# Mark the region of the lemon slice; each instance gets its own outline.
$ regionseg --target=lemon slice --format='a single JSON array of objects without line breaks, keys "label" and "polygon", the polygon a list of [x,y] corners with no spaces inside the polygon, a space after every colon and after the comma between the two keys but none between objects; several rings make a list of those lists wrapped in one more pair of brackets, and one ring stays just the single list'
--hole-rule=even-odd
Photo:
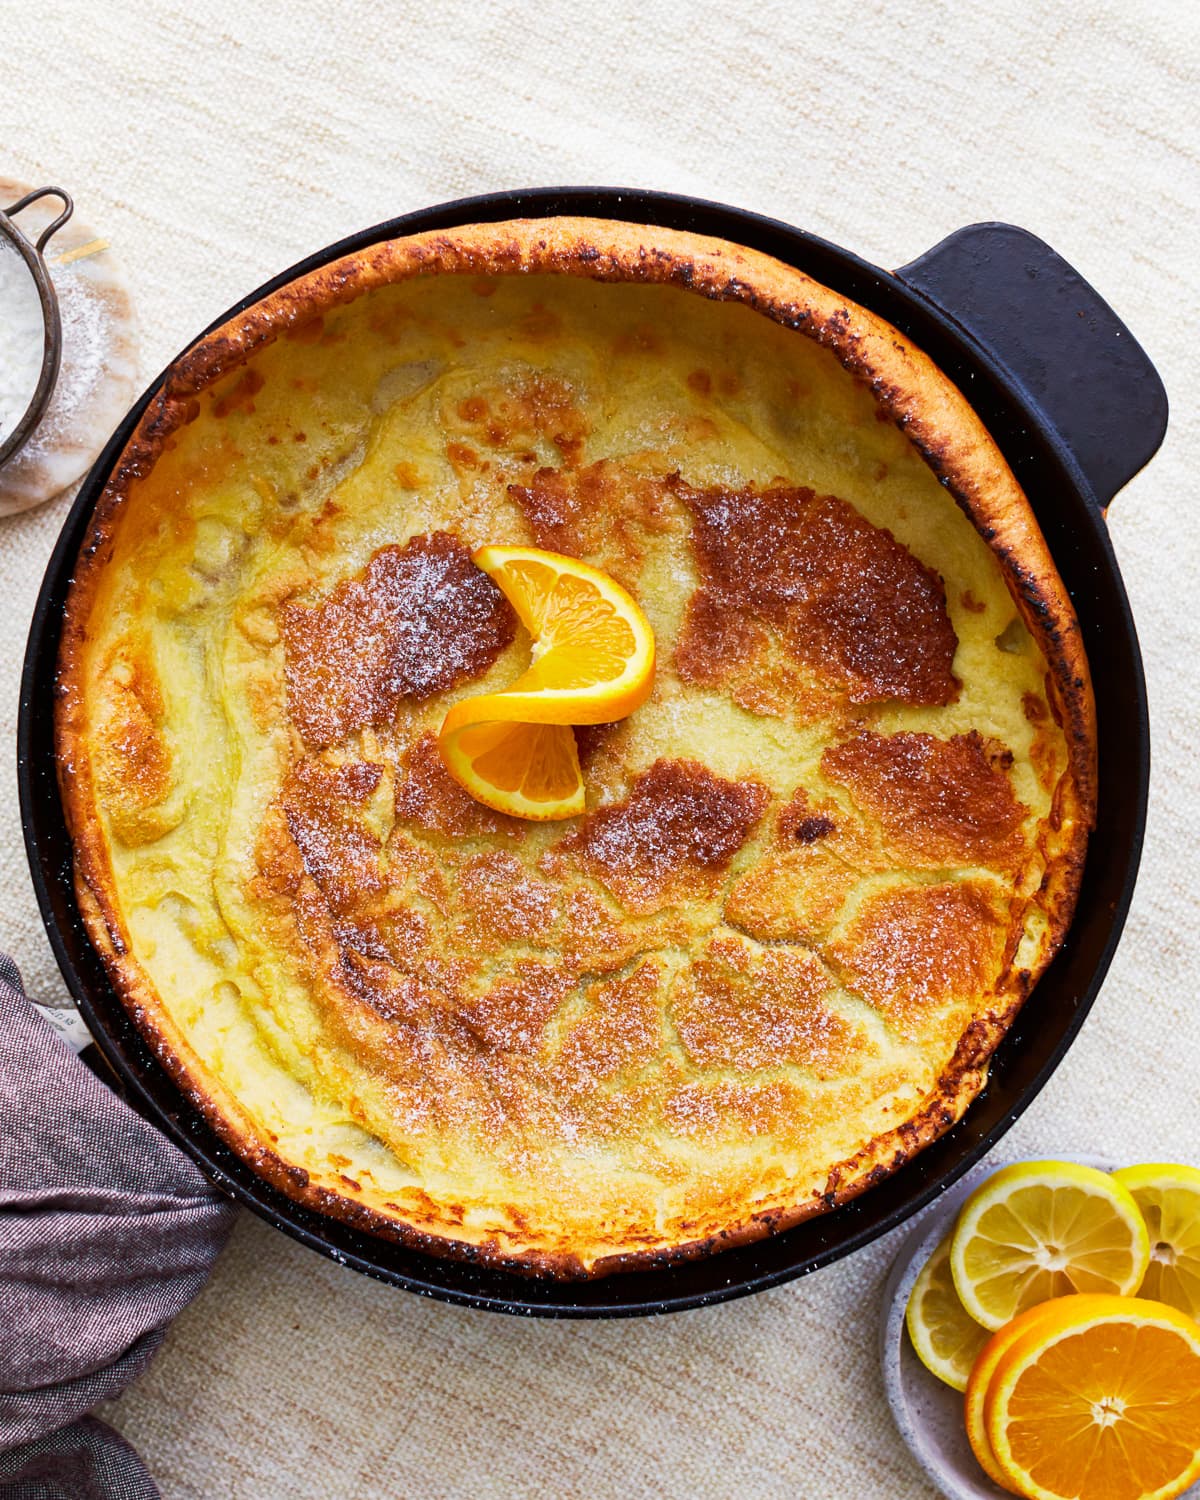
[{"label": "lemon slice", "polygon": [[970,1197],[962,1210],[951,1241],[950,1262],[955,1285],[966,1312],[985,1327],[995,1331],[1026,1309],[1051,1298],[1079,1292],[1131,1295],[1139,1288],[1149,1260],[1149,1235],[1130,1191],[1106,1173],[1070,1162],[1037,1161],[1017,1164],[998,1171]]},{"label": "lemon slice", "polygon": [[965,1391],[974,1362],[989,1337],[988,1332],[967,1314],[955,1289],[949,1263],[950,1234],[932,1252],[917,1278],[907,1303],[906,1322],[912,1346],[921,1362],[938,1378],[958,1391]]},{"label": "lemon slice", "polygon": [[1200,1320],[1200,1169],[1176,1164],[1148,1164],[1121,1169],[1112,1174],[1132,1195],[1146,1223],[1151,1247],[1149,1264],[1140,1289],[1142,1295],[1168,1304]]}]

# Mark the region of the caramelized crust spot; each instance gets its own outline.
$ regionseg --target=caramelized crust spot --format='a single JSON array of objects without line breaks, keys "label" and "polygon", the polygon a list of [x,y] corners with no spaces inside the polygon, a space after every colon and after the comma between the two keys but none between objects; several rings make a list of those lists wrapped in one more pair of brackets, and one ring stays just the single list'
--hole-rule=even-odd
[{"label": "caramelized crust spot", "polygon": [[611,460],[603,460],[578,471],[543,468],[536,472],[528,485],[510,485],[507,491],[524,516],[538,546],[569,555],[602,559],[610,569],[628,573],[639,569],[646,555],[646,534],[662,533],[668,526],[669,487],[663,480],[646,478]]},{"label": "caramelized crust spot", "polygon": [[829,1077],[868,1045],[865,1036],[854,1026],[829,1011],[823,1002],[831,987],[827,973],[812,952],[797,946],[769,948],[756,955],[740,940],[718,939],[709,944],[706,956],[696,960],[677,985],[672,998],[673,1021],[689,1058],[698,1067],[762,1068],[795,1063]]},{"label": "caramelized crust spot", "polygon": [[1018,864],[1026,851],[1021,829],[1028,810],[1015,796],[1006,768],[1012,761],[1011,753],[974,732],[944,740],[927,733],[902,733],[886,736],[868,732],[824,751],[820,768],[829,779],[847,788],[862,812],[880,824],[891,847],[901,859],[933,866],[988,865],[1007,870]]},{"label": "caramelized crust spot", "polygon": [[456,1009],[457,1017],[465,1033],[480,1051],[519,1054],[535,1052],[539,1049],[546,1024],[564,1000],[574,984],[575,975],[556,965],[545,966],[532,963],[518,964],[515,978],[495,985],[480,997],[469,1001],[461,1000]]},{"label": "caramelized crust spot", "polygon": [[278,615],[285,651],[285,671],[290,717],[307,743],[320,748],[340,742],[357,729],[387,725],[403,698],[423,699],[485,672],[515,635],[515,616],[496,585],[473,564],[465,546],[451,533],[437,532],[378,550],[360,576],[343,581],[318,605],[283,604]]},{"label": "caramelized crust spot", "polygon": [[543,940],[559,914],[560,899],[557,887],[527,876],[520,861],[510,854],[500,851],[493,851],[473,857],[462,869],[459,888],[471,930],[490,937],[511,940],[524,939],[533,943]]},{"label": "caramelized crust spot", "polygon": [[813,844],[837,832],[836,822],[823,810],[814,808],[807,793],[803,788],[799,788],[780,812],[776,822],[776,840],[783,847]]},{"label": "caramelized crust spot", "polygon": [[113,831],[128,847],[141,847],[164,836],[181,821],[184,809],[165,806],[174,788],[172,751],[162,730],[167,710],[149,645],[126,638],[109,660],[106,699],[98,721],[95,748],[96,785],[107,809]]},{"label": "caramelized crust spot", "polygon": [[758,822],[770,799],[769,789],[755,781],[732,782],[715,775],[699,762],[661,759],[635,779],[626,801],[591,812],[578,830],[547,852],[550,863],[556,865],[561,857],[575,855],[630,911],[654,910],[678,885],[698,883],[706,889],[724,871]]},{"label": "caramelized crust spot", "polygon": [[351,913],[364,897],[381,889],[384,883],[380,865],[381,841],[366,827],[361,810],[379,786],[384,769],[375,763],[353,762],[333,767],[316,758],[305,757],[294,764],[284,781],[280,801],[289,833],[300,854],[306,872],[321,890],[333,912]]},{"label": "caramelized crust spot", "polygon": [[893,699],[914,704],[945,705],[957,698],[958,684],[951,671],[957,638],[947,612],[943,582],[885,529],[875,527],[844,501],[803,488],[695,490],[679,482],[676,493],[694,516],[692,543],[703,583],[690,604],[675,661],[684,678],[707,683],[721,682],[754,644],[742,621],[770,627],[789,655],[822,677],[838,681],[854,703]]},{"label": "caramelized crust spot", "polygon": [[845,971],[848,982],[904,1034],[911,1037],[927,1030],[937,1011],[957,999],[983,1009],[1001,971],[1008,926],[1006,910],[1000,909],[991,890],[979,881],[889,888],[866,899],[844,936],[825,950],[825,957]]},{"label": "caramelized crust spot", "polygon": [[540,438],[552,443],[571,467],[578,463],[584,441],[591,431],[590,422],[576,400],[575,393],[566,381],[546,374],[539,373],[524,377],[498,390],[481,391],[460,401],[456,411],[458,418],[475,432],[478,440],[493,448],[509,450],[528,447],[531,441]]},{"label": "caramelized crust spot", "polygon": [[452,836],[475,836],[500,833],[516,840],[523,839],[526,829],[521,820],[488,808],[476,800],[449,775],[437,747],[436,735],[429,731],[409,745],[402,755],[395,793],[395,811],[397,819],[429,832]]}]

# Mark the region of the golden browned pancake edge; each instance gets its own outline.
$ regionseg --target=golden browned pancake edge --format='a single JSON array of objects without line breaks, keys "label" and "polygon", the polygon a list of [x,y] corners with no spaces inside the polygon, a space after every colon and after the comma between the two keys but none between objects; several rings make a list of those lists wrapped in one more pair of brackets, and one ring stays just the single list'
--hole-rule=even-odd
[{"label": "golden browned pancake edge", "polygon": [[1095,722],[1089,675],[1075,615],[1031,512],[1007,464],[966,400],[929,360],[886,323],[794,270],[750,250],[688,234],[596,220],[563,218],[466,227],[381,243],[288,284],[203,340],[175,364],[147,409],[105,489],[80,555],[62,634],[57,722],[60,786],[76,853],[76,887],[88,931],[133,1018],[177,1083],[225,1140],[265,1178],[292,1198],[364,1228],[420,1248],[543,1275],[597,1274],[702,1254],[759,1237],[845,1201],[889,1174],[956,1122],[985,1081],[988,1060],[1041,971],[1013,972],[991,1015],[971,1022],[920,1113],[867,1141],[853,1155],[832,1165],[821,1197],[736,1220],[718,1231],[656,1248],[584,1258],[564,1248],[512,1250],[494,1239],[425,1233],[414,1224],[322,1185],[277,1152],[232,1095],[205,1072],[136,961],[96,818],[96,797],[82,715],[82,670],[89,615],[131,485],[149,473],[170,441],[195,413],[197,397],[266,345],[328,309],[389,283],[436,275],[508,276],[523,273],[566,275],[609,282],[669,285],[717,301],[736,302],[829,348],[847,370],[869,386],[882,414],[898,425],[963,509],[998,561],[1015,605],[1048,664],[1047,697],[1065,735],[1071,771],[1059,784],[1057,816],[1075,830],[1074,843],[1050,863],[1038,902],[1049,922],[1045,962],[1060,946],[1078,890],[1095,797]]}]

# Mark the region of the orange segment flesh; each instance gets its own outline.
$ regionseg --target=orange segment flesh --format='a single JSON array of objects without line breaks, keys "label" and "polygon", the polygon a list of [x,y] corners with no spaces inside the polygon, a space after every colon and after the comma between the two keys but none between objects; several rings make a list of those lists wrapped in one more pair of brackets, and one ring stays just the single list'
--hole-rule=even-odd
[{"label": "orange segment flesh", "polygon": [[449,773],[477,800],[497,810],[538,822],[577,816],[584,811],[584,791],[574,734],[568,726],[488,722],[468,726],[444,736],[438,744]]},{"label": "orange segment flesh", "polygon": [[439,748],[449,773],[478,801],[511,815],[542,821],[577,816],[585,810],[585,797],[572,726],[610,722],[627,717],[651,692],[655,661],[654,635],[640,607],[613,578],[577,559],[531,547],[480,548],[472,559],[501,589],[533,640],[531,666],[507,690],[462,699],[448,711],[439,735]]},{"label": "orange segment flesh", "polygon": [[652,687],[655,659],[653,633],[642,611],[626,590],[603,572],[573,558],[529,547],[484,547],[472,559],[501,589],[534,640],[532,666],[506,690],[463,700],[450,709],[445,726],[447,733],[469,723],[500,720],[550,724],[589,724],[611,722],[627,716],[645,700]]},{"label": "orange segment flesh", "polygon": [[1001,1354],[987,1390],[983,1411],[991,1450],[1010,1487],[1034,1500],[1165,1500],[1181,1494],[1200,1474],[1200,1326],[1174,1308],[1144,1299],[1086,1293],[1057,1299]]}]

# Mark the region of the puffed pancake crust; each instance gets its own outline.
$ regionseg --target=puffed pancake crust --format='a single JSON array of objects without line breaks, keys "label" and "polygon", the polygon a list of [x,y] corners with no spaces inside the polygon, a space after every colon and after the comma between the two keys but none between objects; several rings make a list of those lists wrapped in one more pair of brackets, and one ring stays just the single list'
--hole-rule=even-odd
[{"label": "puffed pancake crust", "polygon": [[[116,466],[77,564],[61,650],[57,744],[81,906],[118,992],[166,1067],[230,1145],[294,1200],[424,1249],[550,1276],[594,1275],[719,1250],[832,1208],[891,1172],[955,1122],[984,1084],[990,1055],[1066,932],[1093,818],[1095,733],[1088,671],[1070,603],[1013,474],[959,391],[891,326],[785,265],[722,241],[602,220],[558,219],[474,226],[383,243],[310,273],[240,314],[177,361]],[[624,722],[579,731],[588,813],[567,823],[525,823],[476,805],[443,771],[434,736],[451,702],[508,684],[528,663],[529,641],[470,551],[486,543],[531,544],[585,558],[631,590],[656,630],[659,664],[652,698]]]}]

